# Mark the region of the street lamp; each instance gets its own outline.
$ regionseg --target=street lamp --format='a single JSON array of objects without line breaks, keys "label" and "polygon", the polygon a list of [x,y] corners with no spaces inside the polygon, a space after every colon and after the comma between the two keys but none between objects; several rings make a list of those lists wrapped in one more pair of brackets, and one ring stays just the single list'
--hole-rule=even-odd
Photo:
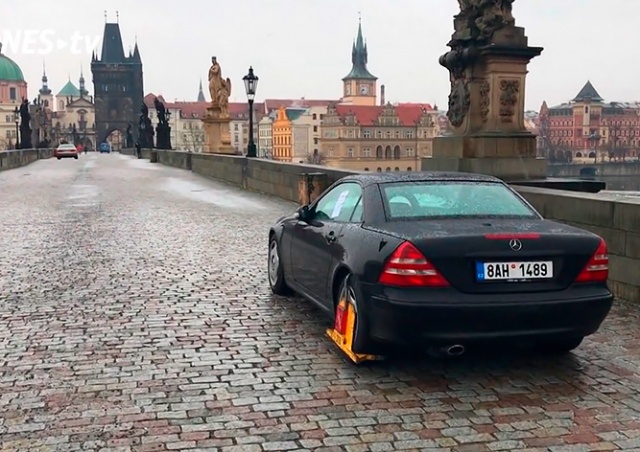
[{"label": "street lamp", "polygon": [[242,78],[244,82],[249,105],[249,140],[247,157],[257,157],[256,146],[254,141],[253,126],[253,106],[259,78],[254,75],[253,69],[251,66],[247,75]]},{"label": "street lamp", "polygon": [[14,112],[14,118],[16,130],[16,142],[15,149],[20,149],[20,145],[19,126],[19,110],[17,106],[16,105]]}]

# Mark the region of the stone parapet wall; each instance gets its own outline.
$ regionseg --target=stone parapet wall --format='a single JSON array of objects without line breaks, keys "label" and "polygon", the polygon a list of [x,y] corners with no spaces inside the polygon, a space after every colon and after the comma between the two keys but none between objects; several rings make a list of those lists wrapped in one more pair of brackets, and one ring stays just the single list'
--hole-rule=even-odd
[{"label": "stone parapet wall", "polygon": [[588,230],[599,235],[605,239],[608,245],[610,261],[610,287],[619,298],[640,303],[640,197],[616,197],[612,195],[580,193],[529,187],[515,187],[544,217],[553,220]]},{"label": "stone parapet wall", "polygon": [[[616,198],[612,196],[526,187],[515,187],[519,192],[547,218],[589,230],[605,238],[609,246],[610,258],[610,285],[617,297],[640,303],[640,198]],[[248,159],[242,156],[192,153],[173,151],[157,151],[159,163],[179,168],[189,169],[198,174],[226,182],[242,188],[276,196],[296,203],[300,199],[299,185],[302,174],[317,173],[326,173],[325,186],[329,185],[343,177],[355,173],[351,171],[312,165],[283,163],[261,159]]]},{"label": "stone parapet wall", "polygon": [[47,159],[52,157],[53,153],[53,149],[23,149],[19,150],[9,150],[0,152],[0,171],[22,167],[41,159]]}]

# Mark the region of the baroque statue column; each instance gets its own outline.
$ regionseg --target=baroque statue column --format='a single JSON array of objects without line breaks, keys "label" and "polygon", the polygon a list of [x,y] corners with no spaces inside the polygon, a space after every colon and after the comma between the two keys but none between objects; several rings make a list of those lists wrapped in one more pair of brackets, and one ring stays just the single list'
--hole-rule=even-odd
[{"label": "baroque statue column", "polygon": [[211,102],[203,119],[204,137],[204,147],[203,152],[207,153],[230,154],[235,154],[235,150],[231,144],[229,104],[229,98],[231,94],[231,80],[228,78],[224,79],[222,75],[221,67],[214,55],[211,60],[211,65],[208,76]]},{"label": "baroque statue column", "polygon": [[422,170],[466,171],[493,175],[509,181],[546,178],[546,161],[536,157],[536,137],[526,129],[524,119],[525,86],[528,62],[542,53],[542,47],[530,47],[524,29],[516,26],[512,11],[514,0],[459,0],[460,12],[454,18],[454,32],[448,46],[452,49],[440,58],[440,64],[449,70],[451,87],[447,114],[451,127],[450,134],[434,138],[432,158],[423,159]]}]

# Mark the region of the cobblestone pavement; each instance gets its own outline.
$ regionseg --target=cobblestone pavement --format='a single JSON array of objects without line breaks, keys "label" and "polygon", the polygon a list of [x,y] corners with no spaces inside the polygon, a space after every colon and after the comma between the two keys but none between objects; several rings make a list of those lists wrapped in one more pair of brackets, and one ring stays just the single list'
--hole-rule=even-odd
[{"label": "cobblestone pavement", "polygon": [[601,331],[569,357],[555,358],[519,354],[471,355],[450,361],[403,356],[358,369],[345,362],[323,336],[327,321],[306,301],[271,297],[266,280],[266,227],[281,214],[293,210],[290,203],[243,192],[189,173],[114,154],[91,155],[75,160],[40,161],[28,167],[0,173],[0,245],[0,450],[89,450],[130,451],[194,450],[229,451],[297,450],[375,451],[398,450],[484,451],[513,450],[545,451],[640,450],[640,311],[622,304],[617,306]]}]

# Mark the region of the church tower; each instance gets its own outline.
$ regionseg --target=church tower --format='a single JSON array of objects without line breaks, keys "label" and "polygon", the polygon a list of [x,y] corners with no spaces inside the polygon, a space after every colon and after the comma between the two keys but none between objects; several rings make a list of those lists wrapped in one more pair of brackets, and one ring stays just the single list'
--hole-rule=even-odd
[{"label": "church tower", "polygon": [[348,75],[343,78],[343,96],[342,103],[346,103],[356,105],[363,105],[372,106],[376,105],[377,89],[377,77],[371,74],[367,68],[368,58],[368,49],[363,37],[361,21],[360,19],[358,30],[357,37],[352,47],[352,68]]},{"label": "church tower", "polygon": [[48,78],[46,74],[46,69],[43,62],[42,86],[39,91],[39,97],[44,104],[45,108],[50,108],[52,111],[54,107],[52,91],[48,85]]},{"label": "church tower", "polygon": [[202,80],[200,80],[198,98],[197,96],[197,101],[200,102],[206,102],[206,99],[203,90]]},{"label": "church tower", "polygon": [[131,125],[133,132],[137,131],[141,106],[143,101],[143,67],[137,42],[133,51],[125,55],[120,29],[118,23],[106,23],[103,37],[101,57],[96,54],[92,55],[91,69],[93,77],[97,144],[104,142],[108,136],[117,131],[125,138],[127,126]]}]

